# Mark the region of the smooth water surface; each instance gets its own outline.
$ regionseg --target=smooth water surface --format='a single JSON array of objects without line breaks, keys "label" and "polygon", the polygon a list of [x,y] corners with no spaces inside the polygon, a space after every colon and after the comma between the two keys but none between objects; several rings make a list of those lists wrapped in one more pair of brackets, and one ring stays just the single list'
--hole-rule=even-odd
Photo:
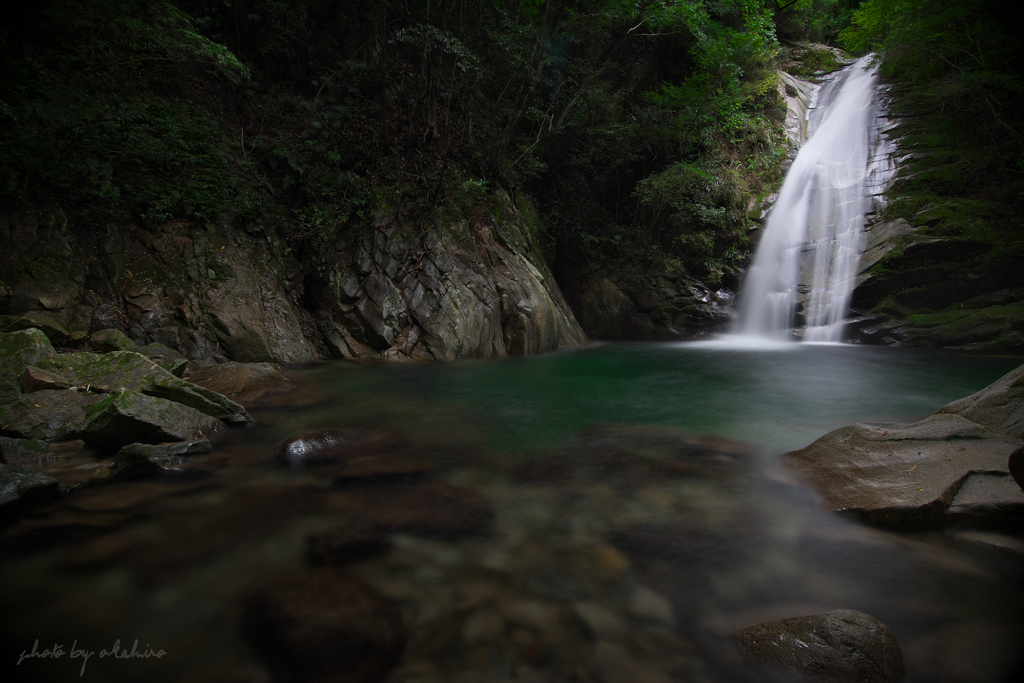
[{"label": "smooth water surface", "polygon": [[[328,427],[386,429],[402,436],[403,452],[436,465],[430,478],[472,491],[491,503],[496,515],[487,534],[454,539],[395,533],[389,554],[345,567],[399,607],[410,635],[393,683],[525,681],[748,681],[727,642],[734,629],[766,619],[844,608],[864,611],[886,621],[902,643],[911,681],[1001,681],[1010,676],[1021,638],[1023,564],[1011,538],[964,530],[913,535],[884,531],[817,510],[811,493],[763,476],[779,453],[806,445],[828,431],[857,420],[914,420],[985,386],[1020,363],[1020,359],[903,349],[806,344],[744,349],[742,340],[680,344],[609,344],[533,357],[407,365],[324,363],[292,369],[292,378],[307,388],[292,405],[250,409],[259,425],[235,432],[187,476],[90,486],[20,521],[0,535],[0,612],[4,615],[1,657],[12,681],[269,681],[271,675],[241,636],[238,598],[248,585],[305,565],[308,535],[350,523],[370,498],[381,506],[420,484],[414,481],[337,485],[317,472],[286,469],[273,455],[282,440],[307,430]],[[53,643],[99,651],[115,642],[166,651],[161,659],[91,659],[80,677],[81,658],[16,660],[38,637],[41,648]],[[701,437],[717,451],[680,466],[677,445],[695,433],[748,441],[757,448]],[[49,472],[91,471],[102,456],[70,447]]]}]

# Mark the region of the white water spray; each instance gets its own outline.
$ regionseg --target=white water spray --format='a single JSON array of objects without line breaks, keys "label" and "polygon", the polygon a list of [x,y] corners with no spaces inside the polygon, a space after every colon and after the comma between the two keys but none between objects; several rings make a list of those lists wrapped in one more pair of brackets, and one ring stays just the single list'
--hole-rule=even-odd
[{"label": "white water spray", "polygon": [[793,338],[795,329],[803,327],[802,338],[807,341],[839,341],[856,277],[859,258],[862,250],[864,217],[872,202],[867,191],[879,140],[875,91],[877,76],[863,57],[822,88],[810,121],[810,136],[794,161],[771,212],[753,264],[744,280],[739,313],[740,334],[782,339]]}]

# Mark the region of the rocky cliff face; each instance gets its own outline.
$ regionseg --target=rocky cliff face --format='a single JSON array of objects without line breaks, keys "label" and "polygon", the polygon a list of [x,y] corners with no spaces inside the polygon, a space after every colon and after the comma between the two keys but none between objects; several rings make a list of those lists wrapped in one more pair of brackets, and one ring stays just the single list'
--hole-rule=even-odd
[{"label": "rocky cliff face", "polygon": [[505,194],[498,194],[491,215],[469,224],[429,225],[406,223],[398,216],[379,216],[372,234],[346,237],[305,254],[292,254],[283,235],[267,230],[249,232],[237,226],[172,222],[154,227],[114,223],[98,229],[74,224],[59,209],[10,213],[0,217],[1,308],[5,328],[42,327],[54,342],[73,346],[100,329],[122,329],[138,344],[158,342],[179,350],[189,358],[220,356],[241,361],[302,362],[325,356],[366,359],[454,359],[458,357],[539,353],[586,340],[540,255],[523,217]]}]

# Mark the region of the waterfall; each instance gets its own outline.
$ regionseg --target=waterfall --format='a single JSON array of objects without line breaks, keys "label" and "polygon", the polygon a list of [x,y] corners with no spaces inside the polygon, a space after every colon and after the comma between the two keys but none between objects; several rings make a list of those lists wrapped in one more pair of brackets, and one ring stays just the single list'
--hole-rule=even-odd
[{"label": "waterfall", "polygon": [[880,143],[877,124],[876,72],[864,57],[848,67],[822,87],[809,120],[810,137],[798,153],[768,217],[764,233],[742,287],[738,324],[741,334],[785,339],[799,336],[808,341],[840,341],[863,243],[864,216],[871,206],[869,190]]}]

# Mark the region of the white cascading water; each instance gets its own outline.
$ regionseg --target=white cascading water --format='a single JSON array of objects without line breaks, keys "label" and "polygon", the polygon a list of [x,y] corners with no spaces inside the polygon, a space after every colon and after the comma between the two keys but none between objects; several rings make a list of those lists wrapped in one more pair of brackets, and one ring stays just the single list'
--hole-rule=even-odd
[{"label": "white cascading water", "polygon": [[840,341],[862,251],[864,218],[871,205],[868,187],[874,159],[878,157],[876,86],[877,76],[865,57],[854,63],[821,89],[809,122],[810,137],[798,153],[770,213],[753,264],[744,280],[739,313],[740,334],[785,339],[798,335],[802,316],[804,341]]}]

